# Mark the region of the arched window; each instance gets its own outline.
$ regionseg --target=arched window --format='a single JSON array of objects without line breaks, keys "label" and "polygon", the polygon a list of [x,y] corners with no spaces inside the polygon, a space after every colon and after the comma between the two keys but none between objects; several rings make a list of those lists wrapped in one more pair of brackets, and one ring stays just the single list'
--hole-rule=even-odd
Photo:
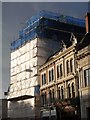
[{"label": "arched window", "polygon": [[63,86],[61,86],[61,99],[64,99],[64,93]]},{"label": "arched window", "polygon": [[70,84],[68,84],[68,98],[71,98],[71,93],[70,88]]},{"label": "arched window", "polygon": [[75,92],[74,83],[72,83],[72,97],[75,97]]},{"label": "arched window", "polygon": [[69,72],[69,61],[67,59],[66,63],[67,75]]},{"label": "arched window", "polygon": [[73,72],[73,59],[71,57],[70,62],[70,72]]}]

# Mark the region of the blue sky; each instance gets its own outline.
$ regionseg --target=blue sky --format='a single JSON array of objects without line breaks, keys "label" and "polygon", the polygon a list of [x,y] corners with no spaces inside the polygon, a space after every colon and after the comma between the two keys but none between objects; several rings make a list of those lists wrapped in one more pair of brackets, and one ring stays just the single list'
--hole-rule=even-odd
[{"label": "blue sky", "polygon": [[[6,2],[7,0],[3,0],[4,2],[2,4],[2,58],[3,62],[2,71],[2,80],[3,82],[2,87],[3,91],[6,91],[9,85],[9,77],[10,55],[10,45],[11,41],[12,41],[18,38],[18,34],[19,30],[23,28],[25,25],[25,21],[31,17],[33,15],[34,15],[41,10],[45,10],[55,12],[61,13],[62,14],[71,16],[80,18],[85,19],[86,12],[88,11],[88,3],[87,1],[81,2],[49,2],[17,2]],[[11,0],[8,0],[9,1]]]}]

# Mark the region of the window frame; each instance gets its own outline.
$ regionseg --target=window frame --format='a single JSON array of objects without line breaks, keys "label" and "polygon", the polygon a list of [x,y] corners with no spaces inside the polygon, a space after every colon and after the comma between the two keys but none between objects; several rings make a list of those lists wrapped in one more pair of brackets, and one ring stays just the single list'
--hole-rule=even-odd
[{"label": "window frame", "polygon": [[73,58],[71,58],[70,61],[70,71],[72,74],[73,70]]},{"label": "window frame", "polygon": [[55,77],[54,67],[53,67],[49,69],[48,70],[48,81],[49,83],[53,81],[54,81]]},{"label": "window frame", "polygon": [[42,86],[46,85],[46,71],[42,73],[41,76],[41,84]]},{"label": "window frame", "polygon": [[90,82],[89,84],[90,78],[90,68],[88,68],[84,70],[84,87],[90,86]]},{"label": "window frame", "polygon": [[67,75],[68,75],[70,71],[69,68],[69,60],[66,60],[66,69]]}]

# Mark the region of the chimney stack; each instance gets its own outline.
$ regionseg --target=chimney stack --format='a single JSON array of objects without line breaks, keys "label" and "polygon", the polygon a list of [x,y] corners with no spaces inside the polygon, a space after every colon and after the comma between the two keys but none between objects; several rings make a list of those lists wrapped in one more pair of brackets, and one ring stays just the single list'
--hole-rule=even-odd
[{"label": "chimney stack", "polygon": [[90,13],[87,13],[86,18],[86,33],[89,33],[90,31]]}]

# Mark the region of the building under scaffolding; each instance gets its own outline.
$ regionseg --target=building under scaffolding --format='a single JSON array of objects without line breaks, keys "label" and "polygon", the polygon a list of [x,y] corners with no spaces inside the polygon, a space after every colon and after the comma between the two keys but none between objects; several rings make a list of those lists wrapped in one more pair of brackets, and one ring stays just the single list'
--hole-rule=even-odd
[{"label": "building under scaffolding", "polygon": [[[85,21],[77,18],[75,18],[68,16],[61,15],[57,13],[48,12],[44,11],[42,11],[40,12],[36,15],[32,17],[31,18],[30,20],[26,21],[26,25],[28,25],[23,29],[19,31],[19,39],[16,40],[11,43],[11,49],[12,51],[17,49],[24,44],[29,41],[36,38],[36,37],[52,39],[53,38],[54,40],[58,40],[63,39],[64,35],[65,37],[65,31],[66,33],[70,33],[73,32],[71,33],[84,34],[85,32]],[[59,33],[61,32],[62,34]]]},{"label": "building under scaffolding", "polygon": [[28,120],[38,118],[39,120],[40,114],[40,108],[39,103],[40,105],[39,96],[39,79],[38,68],[46,61],[48,57],[60,49],[60,41],[62,40],[68,42],[68,41],[70,38],[72,32],[76,34],[78,34],[83,35],[85,32],[85,24],[84,20],[82,20],[75,18],[67,16],[65,16],[55,13],[43,11],[41,11],[41,12],[34,16],[29,20],[26,23],[27,26],[19,32],[19,38],[11,43],[11,54],[10,83],[9,91],[8,96],[8,117],[13,118],[15,118],[17,120],[27,119]]}]

